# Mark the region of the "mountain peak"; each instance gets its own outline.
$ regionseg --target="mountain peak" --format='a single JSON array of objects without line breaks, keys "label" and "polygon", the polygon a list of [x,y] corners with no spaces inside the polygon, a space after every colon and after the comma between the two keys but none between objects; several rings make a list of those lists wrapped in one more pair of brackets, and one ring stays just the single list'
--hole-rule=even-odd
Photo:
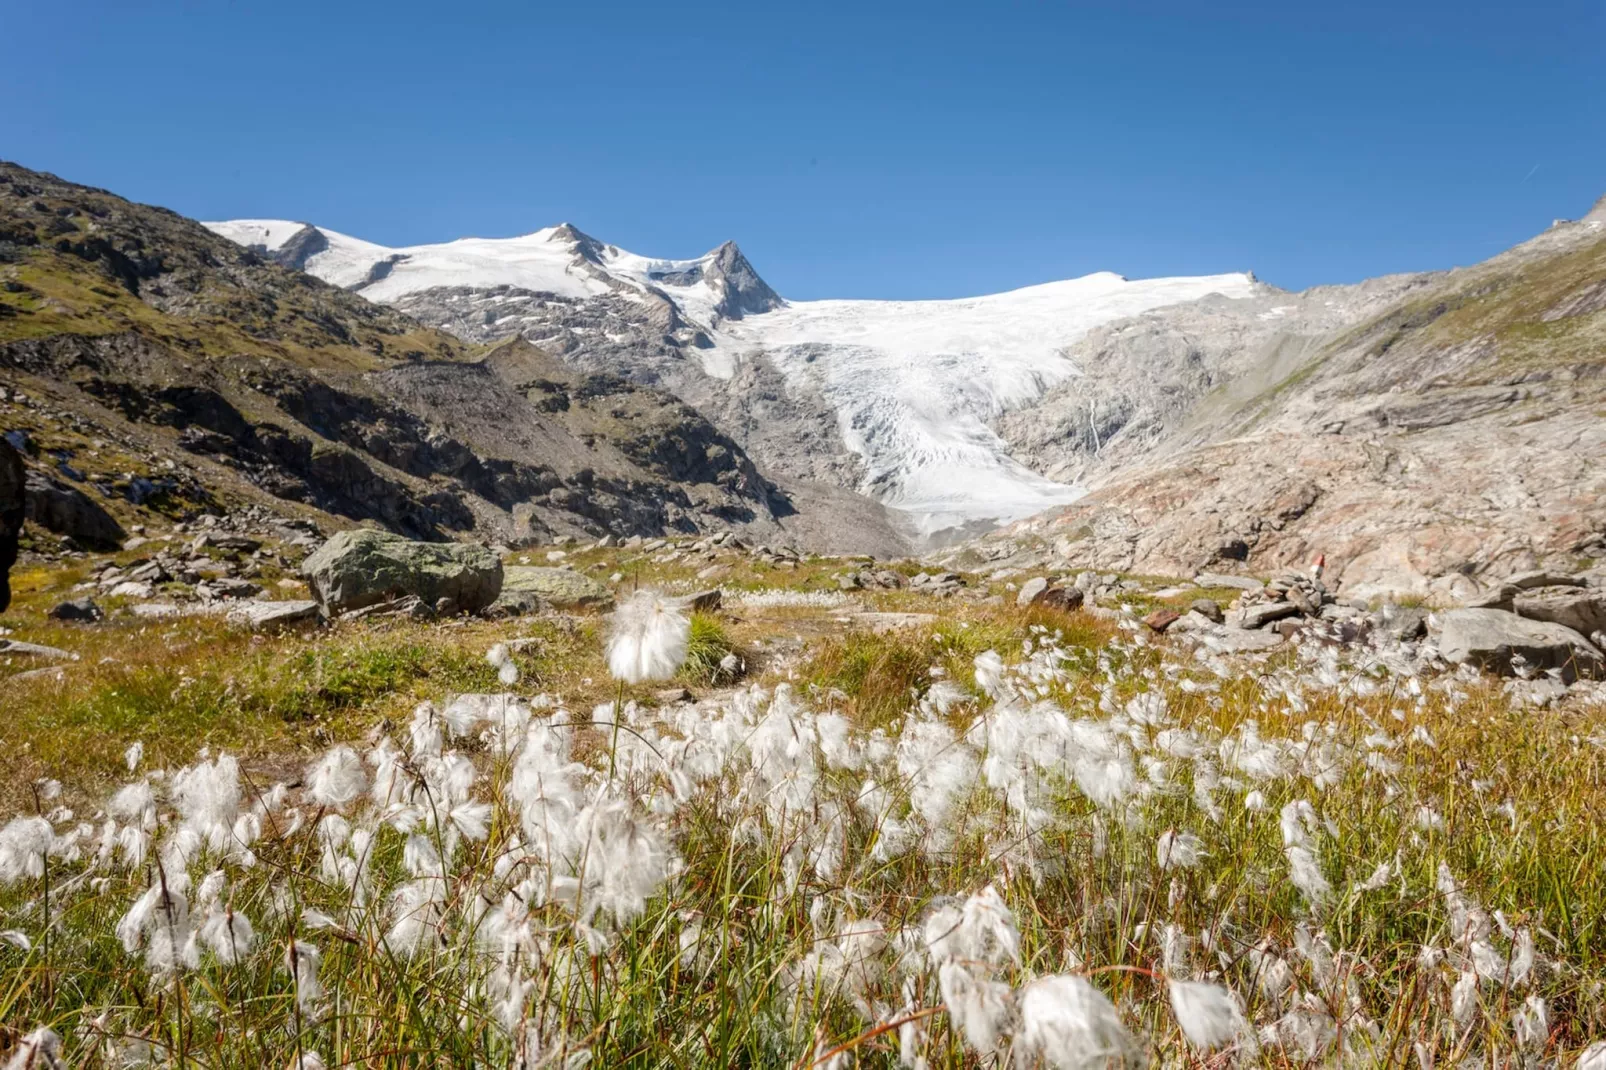
[{"label": "mountain peak", "polygon": [[727,319],[741,319],[744,315],[764,313],[784,306],[785,302],[758,274],[734,241],[727,240],[712,251],[710,263],[706,273],[711,281],[723,291],[723,297],[715,308],[721,317]]}]

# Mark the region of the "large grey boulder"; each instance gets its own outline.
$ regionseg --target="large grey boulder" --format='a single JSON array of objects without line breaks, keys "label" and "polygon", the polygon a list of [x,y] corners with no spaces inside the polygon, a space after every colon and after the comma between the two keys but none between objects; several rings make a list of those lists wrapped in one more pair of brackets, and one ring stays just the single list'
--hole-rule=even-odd
[{"label": "large grey boulder", "polygon": [[26,511],[25,486],[25,471],[20,455],[9,442],[0,437],[0,612],[4,612],[10,604],[9,570],[17,559],[19,535]]},{"label": "large grey boulder", "polygon": [[335,615],[410,595],[443,612],[477,612],[493,604],[503,587],[503,569],[499,558],[487,548],[473,544],[420,542],[382,531],[361,529],[339,532],[303,562],[302,571],[325,615]]},{"label": "large grey boulder", "polygon": [[1508,675],[1514,674],[1513,659],[1519,656],[1530,666],[1540,669],[1560,669],[1564,680],[1570,681],[1582,676],[1600,677],[1606,668],[1606,656],[1582,635],[1572,629],[1553,622],[1530,620],[1500,609],[1472,608],[1447,611],[1439,615],[1438,649],[1445,660],[1456,663],[1472,663],[1486,670]]},{"label": "large grey boulder", "polygon": [[1525,590],[1515,598],[1514,609],[1518,615],[1533,620],[1553,622],[1572,629],[1587,637],[1599,631],[1606,631],[1606,590],[1575,586],[1552,586],[1533,590]]},{"label": "large grey boulder", "polygon": [[56,534],[67,536],[83,546],[96,549],[114,550],[120,548],[127,534],[109,512],[80,491],[36,470],[29,470],[25,479],[26,516],[29,521]]},{"label": "large grey boulder", "polygon": [[507,566],[503,580],[503,591],[510,599],[517,595],[529,595],[538,598],[542,603],[559,608],[591,607],[606,608],[612,606],[614,599],[610,589],[598,581],[573,570],[528,566]]}]

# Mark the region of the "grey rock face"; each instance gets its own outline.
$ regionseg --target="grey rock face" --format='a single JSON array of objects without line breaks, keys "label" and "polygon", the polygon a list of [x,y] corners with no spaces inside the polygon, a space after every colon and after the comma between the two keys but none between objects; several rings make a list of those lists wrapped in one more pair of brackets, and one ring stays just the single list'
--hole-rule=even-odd
[{"label": "grey rock face", "polygon": [[109,512],[74,487],[68,486],[41,472],[34,470],[27,473],[25,486],[27,519],[45,529],[66,536],[87,547],[110,550],[119,548],[127,534]]},{"label": "grey rock face", "polygon": [[284,601],[251,601],[239,603],[230,607],[226,618],[231,622],[259,631],[274,631],[299,624],[315,622],[318,617],[319,603],[312,600],[288,600]]},{"label": "grey rock face", "polygon": [[1567,586],[1542,588],[1526,590],[1514,599],[1514,610],[1519,616],[1538,621],[1547,621],[1562,625],[1589,637],[1606,629],[1606,590]]},{"label": "grey rock face", "polygon": [[1031,604],[1049,585],[1049,581],[1044,577],[1035,577],[1022,584],[1017,596],[1017,604],[1023,606]]},{"label": "grey rock face", "polygon": [[1439,618],[1438,646],[1442,657],[1453,663],[1469,662],[1486,670],[1506,675],[1515,673],[1514,659],[1519,657],[1533,669],[1560,669],[1564,679],[1569,681],[1580,676],[1598,677],[1606,667],[1606,659],[1600,650],[1575,630],[1551,622],[1527,620],[1512,613],[1496,609],[1459,609],[1445,612]]},{"label": "grey rock face", "polygon": [[301,569],[325,614],[333,615],[359,609],[401,597],[414,596],[430,607],[445,604],[444,609],[455,612],[478,612],[493,604],[503,586],[503,568],[495,554],[478,545],[415,542],[390,533],[368,530],[338,532],[304,562]]}]

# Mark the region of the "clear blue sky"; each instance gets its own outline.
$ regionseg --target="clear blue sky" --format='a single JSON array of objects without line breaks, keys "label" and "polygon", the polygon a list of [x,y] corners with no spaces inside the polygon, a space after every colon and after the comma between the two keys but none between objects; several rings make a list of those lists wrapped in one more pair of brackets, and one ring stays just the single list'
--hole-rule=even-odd
[{"label": "clear blue sky", "polygon": [[692,256],[733,237],[777,290],[790,297],[955,297],[1110,269],[1134,277],[1250,269],[1286,288],[1474,262],[1542,229],[1556,216],[1581,216],[1606,189],[1606,5],[1599,0],[1361,0],[1349,3],[865,3],[411,3],[28,3],[12,0],[1,13],[0,156],[200,218],[277,217],[306,220],[389,245],[521,233],[566,219],[602,239],[651,256]]}]

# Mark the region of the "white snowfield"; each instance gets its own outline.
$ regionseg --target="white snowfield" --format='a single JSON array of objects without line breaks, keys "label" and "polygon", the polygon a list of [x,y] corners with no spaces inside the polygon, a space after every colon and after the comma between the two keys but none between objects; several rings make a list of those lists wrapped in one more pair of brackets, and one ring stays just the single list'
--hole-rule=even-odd
[{"label": "white snowfield", "polygon": [[[439,286],[488,287],[506,285],[580,299],[612,291],[623,297],[653,289],[675,301],[683,318],[704,328],[715,346],[698,352],[706,374],[728,380],[742,360],[764,352],[792,384],[817,390],[835,410],[843,443],[866,462],[863,492],[906,514],[912,528],[923,536],[979,521],[1010,522],[1082,496],[1082,488],[1049,480],[1016,463],[989,424],[1002,412],[1030,402],[1067,377],[1099,371],[1076,367],[1064,349],[1102,323],[1214,294],[1232,298],[1251,296],[1255,281],[1244,273],[1129,281],[1109,272],[977,298],[921,301],[832,300],[793,302],[775,311],[717,322],[714,309],[723,295],[703,277],[684,285],[657,278],[707,266],[714,254],[689,260],[659,260],[602,245],[598,264],[583,259],[569,229],[551,228],[509,239],[473,239],[393,249],[320,228],[329,246],[305,262],[308,272],[380,302]],[[277,249],[304,225],[282,220],[238,220],[205,225],[230,240]],[[388,273],[364,286],[377,264],[392,261]]]}]

